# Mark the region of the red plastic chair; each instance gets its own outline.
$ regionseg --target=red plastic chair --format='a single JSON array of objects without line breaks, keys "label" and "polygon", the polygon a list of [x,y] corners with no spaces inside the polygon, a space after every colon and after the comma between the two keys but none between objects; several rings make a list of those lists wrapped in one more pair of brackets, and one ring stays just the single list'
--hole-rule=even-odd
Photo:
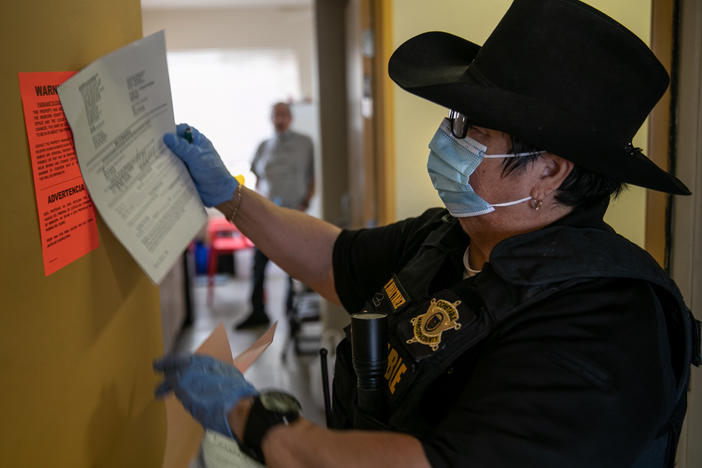
[{"label": "red plastic chair", "polygon": [[211,218],[208,223],[207,229],[207,233],[210,243],[210,247],[208,259],[208,306],[211,306],[213,301],[213,295],[214,277],[217,271],[218,259],[220,255],[231,254],[239,250],[251,248],[255,245],[238,230],[236,226],[223,218]]}]

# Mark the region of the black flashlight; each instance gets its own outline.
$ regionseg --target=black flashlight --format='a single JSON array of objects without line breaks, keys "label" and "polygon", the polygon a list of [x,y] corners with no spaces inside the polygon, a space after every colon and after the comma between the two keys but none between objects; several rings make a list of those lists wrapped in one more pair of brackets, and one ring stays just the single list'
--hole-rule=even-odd
[{"label": "black flashlight", "polygon": [[357,378],[357,392],[359,409],[380,419],[384,413],[384,387],[385,381],[384,376],[387,364],[387,315],[376,313],[360,313],[351,315],[351,328],[352,362]]}]

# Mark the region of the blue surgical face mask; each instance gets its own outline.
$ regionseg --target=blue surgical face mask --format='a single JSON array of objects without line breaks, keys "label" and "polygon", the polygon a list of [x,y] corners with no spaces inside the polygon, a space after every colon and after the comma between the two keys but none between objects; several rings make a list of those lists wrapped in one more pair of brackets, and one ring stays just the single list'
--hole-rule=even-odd
[{"label": "blue surgical face mask", "polygon": [[436,132],[429,145],[430,151],[427,167],[432,183],[449,212],[452,216],[459,217],[475,216],[490,213],[497,207],[510,206],[530,200],[531,196],[509,202],[490,204],[479,196],[470,185],[469,180],[470,176],[485,158],[497,158],[518,157],[536,154],[532,152],[526,153],[491,155],[485,155],[487,147],[467,136],[461,139],[455,138],[451,132],[451,125],[449,119],[444,119]]}]

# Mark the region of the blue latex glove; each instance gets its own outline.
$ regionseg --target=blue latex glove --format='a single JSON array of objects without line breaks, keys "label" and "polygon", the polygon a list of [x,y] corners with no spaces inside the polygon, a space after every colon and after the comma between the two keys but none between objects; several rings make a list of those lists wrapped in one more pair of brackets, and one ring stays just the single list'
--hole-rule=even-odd
[{"label": "blue latex glove", "polygon": [[[166,133],[163,137],[163,141],[168,148],[185,163],[193,179],[201,199],[206,206],[211,207],[232,199],[235,190],[240,183],[231,175],[222,162],[219,155],[210,141],[195,128],[186,124],[177,124],[176,133]],[[192,133],[192,144],[184,138],[186,128],[190,128]]]},{"label": "blue latex glove", "polygon": [[172,390],[183,405],[204,428],[214,430],[229,437],[234,438],[228,423],[227,414],[232,407],[241,399],[245,397],[258,394],[257,390],[246,380],[238,369],[206,355],[188,354],[186,355],[168,355],[154,362],[153,366],[155,370],[163,372],[165,380],[156,389],[155,393],[157,397],[162,397]]}]

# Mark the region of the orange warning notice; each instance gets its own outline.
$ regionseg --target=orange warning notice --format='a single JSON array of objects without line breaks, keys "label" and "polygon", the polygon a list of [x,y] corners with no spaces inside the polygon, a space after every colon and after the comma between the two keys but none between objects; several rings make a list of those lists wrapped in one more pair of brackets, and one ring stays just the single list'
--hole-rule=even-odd
[{"label": "orange warning notice", "polygon": [[29,145],[35,189],[45,272],[47,276],[98,247],[98,237],[95,209],[86,189],[77,161],[71,132],[63,112],[56,88],[76,72],[40,72],[36,73],[19,73],[19,81]]}]

